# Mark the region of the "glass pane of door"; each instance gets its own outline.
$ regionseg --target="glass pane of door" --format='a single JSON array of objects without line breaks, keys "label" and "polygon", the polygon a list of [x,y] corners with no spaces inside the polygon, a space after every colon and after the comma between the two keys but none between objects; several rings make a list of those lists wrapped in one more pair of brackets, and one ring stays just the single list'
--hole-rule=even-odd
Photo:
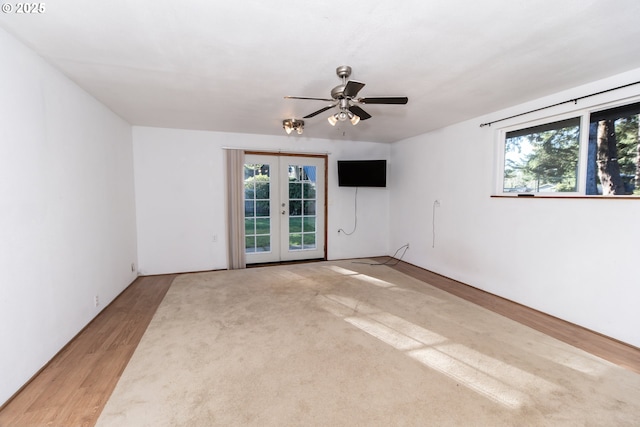
[{"label": "glass pane of door", "polygon": [[270,165],[266,164],[244,164],[245,207],[244,219],[245,223],[245,253],[271,252],[271,226],[270,176],[271,174]]},{"label": "glass pane of door", "polygon": [[288,246],[290,251],[296,251],[313,250],[317,249],[317,244],[316,231],[317,227],[316,204],[317,166],[309,165],[290,164],[288,167],[289,219],[289,225]]}]

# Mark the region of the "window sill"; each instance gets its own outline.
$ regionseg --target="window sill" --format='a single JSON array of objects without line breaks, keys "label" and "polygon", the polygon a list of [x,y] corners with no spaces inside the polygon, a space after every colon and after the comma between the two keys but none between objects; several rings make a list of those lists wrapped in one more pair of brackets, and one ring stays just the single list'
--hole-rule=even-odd
[{"label": "window sill", "polygon": [[520,193],[511,195],[503,194],[491,195],[490,198],[507,198],[530,199],[605,199],[609,200],[613,199],[618,200],[640,200],[640,196],[636,195],[623,195],[613,196],[591,195],[545,195],[526,193]]}]

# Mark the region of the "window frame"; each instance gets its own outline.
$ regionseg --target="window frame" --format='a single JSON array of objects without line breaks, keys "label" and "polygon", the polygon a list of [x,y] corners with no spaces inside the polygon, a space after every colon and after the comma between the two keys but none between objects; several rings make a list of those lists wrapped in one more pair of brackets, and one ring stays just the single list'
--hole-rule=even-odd
[{"label": "window frame", "polygon": [[[540,198],[582,198],[627,199],[631,198],[640,199],[638,195],[586,195],[586,188],[590,119],[592,114],[615,108],[640,102],[640,95],[585,107],[575,108],[555,114],[512,123],[499,128],[495,131],[496,139],[496,165],[492,197],[518,197],[522,195],[532,196]],[[505,156],[505,145],[507,133],[573,118],[580,118],[578,158],[578,169],[576,191],[572,192],[504,192]]]}]

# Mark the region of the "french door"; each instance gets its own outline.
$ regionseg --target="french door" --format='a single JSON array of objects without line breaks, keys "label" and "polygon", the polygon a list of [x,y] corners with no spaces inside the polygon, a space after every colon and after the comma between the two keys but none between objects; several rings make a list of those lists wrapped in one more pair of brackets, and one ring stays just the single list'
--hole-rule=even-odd
[{"label": "french door", "polygon": [[325,157],[246,154],[244,170],[245,234],[246,264],[297,260],[325,258]]}]

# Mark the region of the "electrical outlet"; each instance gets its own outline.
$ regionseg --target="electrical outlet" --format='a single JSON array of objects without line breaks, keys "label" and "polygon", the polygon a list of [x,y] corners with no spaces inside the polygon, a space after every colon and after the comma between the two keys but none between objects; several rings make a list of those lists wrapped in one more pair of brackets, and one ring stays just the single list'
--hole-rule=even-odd
[{"label": "electrical outlet", "polygon": [[218,240],[218,236],[217,234],[213,234],[212,241],[212,242],[216,243]]},{"label": "electrical outlet", "polygon": [[94,306],[97,307],[99,306],[99,297],[100,296],[96,295],[94,297]]}]

